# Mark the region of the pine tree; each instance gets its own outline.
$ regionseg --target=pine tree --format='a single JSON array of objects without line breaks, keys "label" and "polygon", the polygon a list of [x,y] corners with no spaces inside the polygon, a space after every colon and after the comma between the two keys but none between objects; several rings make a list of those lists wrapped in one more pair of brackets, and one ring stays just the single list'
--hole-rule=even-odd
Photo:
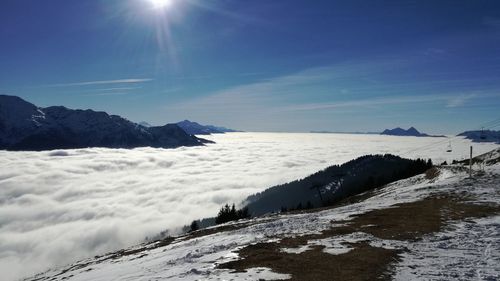
[{"label": "pine tree", "polygon": [[236,220],[240,219],[249,218],[250,214],[247,207],[240,209],[236,210],[235,204],[232,204],[232,207],[227,204],[226,203],[220,210],[215,220],[216,224],[221,224],[227,222]]},{"label": "pine tree", "polygon": [[191,232],[199,230],[199,226],[197,221],[195,220],[191,223],[190,228],[190,232]]}]

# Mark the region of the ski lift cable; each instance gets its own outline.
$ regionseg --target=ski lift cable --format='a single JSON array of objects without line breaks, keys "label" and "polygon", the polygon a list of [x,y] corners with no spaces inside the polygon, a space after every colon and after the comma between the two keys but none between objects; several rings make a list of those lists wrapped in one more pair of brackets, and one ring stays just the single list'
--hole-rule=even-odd
[{"label": "ski lift cable", "polygon": [[[462,138],[462,136],[452,136],[447,138],[447,139],[436,142],[419,147],[410,150],[406,152],[402,153],[402,155],[407,155],[414,152],[433,147],[438,147],[436,146],[441,145],[446,142],[451,142],[451,140],[455,139]],[[488,126],[483,126],[484,129],[491,129],[500,126],[500,118],[498,118],[484,123],[480,125],[489,124],[491,124]]]},{"label": "ski lift cable", "polygon": [[494,123],[500,122],[500,118],[497,118],[497,119],[489,121],[490,122],[486,122],[479,125],[481,127],[485,127],[489,126]]},{"label": "ski lift cable", "polygon": [[481,126],[481,127],[483,130],[486,129],[497,126],[499,123],[500,125],[500,121],[496,121],[498,122],[493,122],[488,124],[488,125]]},{"label": "ski lift cable", "polygon": [[447,139],[442,140],[419,147],[412,149],[402,154],[405,155],[418,151],[426,149],[433,147],[441,146],[443,144],[452,140],[456,138],[462,138],[462,136],[454,136],[450,137],[445,138]]},{"label": "ski lift cable", "polygon": [[500,126],[500,121],[499,121],[495,123],[494,123],[487,127],[484,127],[484,129],[490,129]]}]

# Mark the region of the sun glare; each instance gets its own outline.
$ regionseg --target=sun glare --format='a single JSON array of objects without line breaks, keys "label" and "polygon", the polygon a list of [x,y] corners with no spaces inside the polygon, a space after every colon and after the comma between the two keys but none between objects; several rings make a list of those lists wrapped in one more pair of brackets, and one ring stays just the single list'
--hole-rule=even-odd
[{"label": "sun glare", "polygon": [[155,9],[165,9],[169,7],[173,4],[173,0],[150,0],[150,1]]}]

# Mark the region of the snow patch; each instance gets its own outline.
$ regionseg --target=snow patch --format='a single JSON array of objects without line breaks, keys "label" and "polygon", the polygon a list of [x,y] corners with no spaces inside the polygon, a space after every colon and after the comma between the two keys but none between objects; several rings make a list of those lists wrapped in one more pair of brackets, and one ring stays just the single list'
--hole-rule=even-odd
[{"label": "snow patch", "polygon": [[408,245],[409,251],[402,254],[402,261],[397,264],[394,280],[500,280],[500,216],[495,216],[490,218],[480,219],[461,222],[452,225],[451,230],[425,237],[423,240]]},{"label": "snow patch", "polygon": [[304,245],[299,247],[293,248],[282,248],[281,251],[290,254],[300,254],[304,252],[308,251],[312,249],[310,245]]}]

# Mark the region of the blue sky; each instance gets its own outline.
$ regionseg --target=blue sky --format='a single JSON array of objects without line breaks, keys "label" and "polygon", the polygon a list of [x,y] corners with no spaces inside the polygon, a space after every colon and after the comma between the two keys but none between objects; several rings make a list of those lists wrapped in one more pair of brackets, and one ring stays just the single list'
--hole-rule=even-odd
[{"label": "blue sky", "polygon": [[483,123],[500,117],[500,1],[411,1],[257,0],[172,0],[166,7],[156,8],[152,0],[1,0],[0,8],[0,94],[16,95],[40,106],[63,105],[72,108],[90,108],[120,115],[134,121],[145,121],[158,125],[187,119],[250,131],[301,131],[320,130],[343,131],[377,131],[396,126],[408,127],[412,125],[423,131],[434,133],[457,133],[466,129],[476,129]]}]

